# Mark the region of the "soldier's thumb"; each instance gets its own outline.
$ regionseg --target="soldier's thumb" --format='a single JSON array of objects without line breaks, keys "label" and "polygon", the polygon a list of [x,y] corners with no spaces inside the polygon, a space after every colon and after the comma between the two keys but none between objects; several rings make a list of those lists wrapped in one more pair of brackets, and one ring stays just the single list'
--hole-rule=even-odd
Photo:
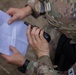
[{"label": "soldier's thumb", "polygon": [[14,16],[10,18],[8,22],[8,24],[10,24],[16,20],[18,19],[16,18],[18,17]]},{"label": "soldier's thumb", "polygon": [[18,52],[16,48],[12,46],[9,46],[9,49],[14,53]]}]

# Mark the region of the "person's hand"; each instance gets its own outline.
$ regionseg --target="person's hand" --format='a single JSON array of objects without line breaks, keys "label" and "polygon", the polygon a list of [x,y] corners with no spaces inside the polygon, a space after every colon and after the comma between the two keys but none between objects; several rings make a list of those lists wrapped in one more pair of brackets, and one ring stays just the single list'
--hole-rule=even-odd
[{"label": "person's hand", "polygon": [[33,29],[31,29],[31,25],[29,25],[27,30],[27,34],[28,40],[29,43],[32,47],[37,53],[38,57],[44,56],[46,56],[44,55],[49,56],[50,50],[49,44],[43,36],[44,30],[42,30],[36,27],[33,27]]},{"label": "person's hand", "polygon": [[8,24],[10,24],[14,21],[16,20],[20,20],[29,15],[32,13],[31,7],[29,6],[22,8],[11,8],[5,12],[11,16],[11,18],[8,22]]},{"label": "person's hand", "polygon": [[11,46],[9,47],[10,49],[13,53],[13,54],[9,56],[4,54],[1,54],[1,55],[5,60],[6,58],[6,61],[10,64],[12,64],[20,67],[21,66],[24,64],[25,60],[24,56],[21,56],[23,55],[19,52],[18,51],[15,47]]}]

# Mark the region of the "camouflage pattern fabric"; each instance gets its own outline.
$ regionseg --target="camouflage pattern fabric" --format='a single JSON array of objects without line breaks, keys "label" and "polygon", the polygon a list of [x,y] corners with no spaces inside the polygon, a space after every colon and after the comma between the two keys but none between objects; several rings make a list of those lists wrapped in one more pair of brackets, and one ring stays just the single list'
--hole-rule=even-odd
[{"label": "camouflage pattern fabric", "polygon": [[[76,0],[30,0],[26,3],[31,7],[32,7],[33,10],[35,14],[32,16],[37,16],[37,13],[39,16],[41,12],[42,13],[46,12],[46,14],[44,16],[48,23],[49,25],[44,29],[47,29],[50,33],[52,40],[51,38],[50,45],[54,46],[53,47],[53,50],[54,52],[52,52],[52,58],[51,56],[52,60],[54,57],[55,50],[57,46],[58,41],[61,34],[64,33],[67,37],[72,39],[71,43],[76,43]],[[68,75],[67,72],[67,71],[63,73],[61,72],[57,72],[59,71],[54,70],[54,67],[49,57],[45,56],[43,57],[37,60],[39,61],[35,62],[32,62],[34,61],[30,62],[30,63],[27,68],[26,73],[26,75]],[[51,29],[48,29],[49,28]]]},{"label": "camouflage pattern fabric", "polygon": [[46,18],[49,24],[53,26],[54,28],[63,33],[69,38],[73,39],[72,40],[71,42],[72,42],[76,43],[76,0],[52,0],[51,5],[51,11],[47,11]]},{"label": "camouflage pattern fabric", "polygon": [[[76,43],[76,0],[40,0],[40,2],[36,2],[38,1],[36,0],[37,1],[33,0],[35,2],[33,7],[32,5],[31,5],[34,10],[36,13],[37,14],[42,13],[40,12],[45,11],[47,15],[45,15],[48,22],[48,23],[58,30],[65,34],[67,37],[72,39],[72,41],[70,42]],[[48,17],[49,15],[50,19]],[[43,7],[44,5],[44,9]]]},{"label": "camouflage pattern fabric", "polygon": [[[52,63],[50,60],[51,59],[47,56],[42,56],[44,57],[38,58],[40,59],[36,62],[31,61],[28,66],[26,71],[25,75],[67,75],[67,72],[64,72],[64,73],[54,70]],[[46,63],[46,61],[47,61],[47,62]]]}]

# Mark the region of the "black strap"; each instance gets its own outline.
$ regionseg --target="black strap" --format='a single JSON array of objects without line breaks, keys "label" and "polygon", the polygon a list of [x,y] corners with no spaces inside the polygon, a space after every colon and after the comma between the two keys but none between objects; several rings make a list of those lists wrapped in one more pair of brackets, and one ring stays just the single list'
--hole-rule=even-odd
[{"label": "black strap", "polygon": [[54,64],[57,65],[58,65],[58,70],[64,71],[67,70],[75,63],[76,59],[75,48],[75,44],[70,44],[70,40],[72,39],[67,38],[64,34],[62,35],[61,36],[59,40],[58,44],[55,55]]},{"label": "black strap", "polygon": [[24,64],[20,67],[18,67],[18,70],[23,73],[25,73],[27,67],[30,61],[26,59]]}]

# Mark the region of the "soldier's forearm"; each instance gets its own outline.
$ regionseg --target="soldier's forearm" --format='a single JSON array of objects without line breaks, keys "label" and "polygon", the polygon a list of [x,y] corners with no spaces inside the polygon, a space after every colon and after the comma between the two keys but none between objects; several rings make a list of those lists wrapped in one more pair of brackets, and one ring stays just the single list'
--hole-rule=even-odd
[{"label": "soldier's forearm", "polygon": [[25,12],[26,17],[27,16],[32,14],[32,8],[29,6],[27,6],[21,9]]},{"label": "soldier's forearm", "polygon": [[39,1],[40,0],[28,0],[25,6],[29,6],[32,10],[32,14],[36,19],[39,15],[39,13],[37,11],[36,13],[35,6]]},{"label": "soldier's forearm", "polygon": [[[39,66],[43,66],[45,64],[46,65],[52,67],[53,67],[53,65],[49,56],[43,56],[38,59],[38,64]],[[47,61],[47,62],[46,63],[46,61]],[[44,64],[43,64],[43,63],[44,63]]]}]

